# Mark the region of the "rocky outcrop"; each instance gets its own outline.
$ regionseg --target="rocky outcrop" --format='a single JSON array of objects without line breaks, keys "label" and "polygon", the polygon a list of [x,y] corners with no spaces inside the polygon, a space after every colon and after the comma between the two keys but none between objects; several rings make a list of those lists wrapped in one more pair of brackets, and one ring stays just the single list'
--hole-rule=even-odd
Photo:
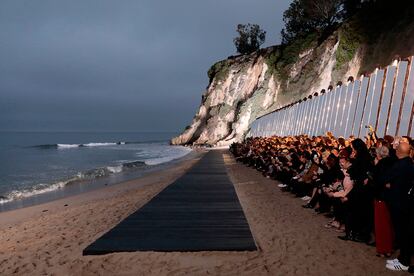
[{"label": "rocky outcrop", "polygon": [[270,70],[270,67],[275,65],[269,63],[270,56],[279,50],[275,46],[246,56],[235,57],[222,61],[221,72],[214,75],[206,91],[203,95],[201,105],[190,126],[179,136],[172,139],[171,144],[206,144],[218,146],[228,145],[235,141],[241,140],[247,132],[250,124],[257,118],[278,108],[328,86],[332,82],[331,73],[335,64],[335,52],[338,44],[337,40],[326,42],[315,49],[306,49],[300,53],[297,61],[291,65],[288,74],[288,78],[284,80],[275,70]]},{"label": "rocky outcrop", "polygon": [[[277,46],[263,49],[249,55],[231,57],[215,64],[209,71],[210,82],[202,98],[201,104],[191,123],[181,135],[172,139],[171,144],[206,144],[214,146],[224,146],[243,139],[253,121],[259,117],[323,89],[327,89],[329,85],[335,85],[338,81],[346,82],[349,76],[357,77],[361,72],[361,64],[366,65],[366,58],[373,49],[357,41],[352,42],[352,48],[348,45],[350,41],[350,31],[343,28],[338,30],[321,43],[314,39],[299,41],[295,44],[283,49]],[[387,64],[391,61],[392,51],[389,51]],[[409,29],[411,33],[413,28]],[[379,47],[375,45],[371,47]]]}]

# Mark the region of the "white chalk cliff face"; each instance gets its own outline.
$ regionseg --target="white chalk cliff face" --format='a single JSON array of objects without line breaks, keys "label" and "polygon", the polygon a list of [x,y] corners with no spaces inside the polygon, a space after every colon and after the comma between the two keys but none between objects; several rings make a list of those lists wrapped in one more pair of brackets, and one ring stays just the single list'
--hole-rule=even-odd
[{"label": "white chalk cliff face", "polygon": [[360,64],[358,60],[360,55],[356,54],[352,60],[339,68],[336,68],[336,53],[340,39],[337,35],[333,35],[318,46],[303,50],[294,63],[289,66],[288,73],[282,76],[278,70],[271,68],[275,66],[271,62],[272,54],[278,51],[278,47],[270,47],[249,55],[233,57],[218,63],[217,70],[211,75],[210,83],[202,97],[201,105],[192,122],[181,135],[172,139],[171,144],[206,144],[214,146],[224,146],[243,139],[249,129],[250,124],[258,117],[268,113],[323,89],[327,89],[329,85],[334,85],[339,81],[346,81],[351,73],[356,74],[359,70]]}]

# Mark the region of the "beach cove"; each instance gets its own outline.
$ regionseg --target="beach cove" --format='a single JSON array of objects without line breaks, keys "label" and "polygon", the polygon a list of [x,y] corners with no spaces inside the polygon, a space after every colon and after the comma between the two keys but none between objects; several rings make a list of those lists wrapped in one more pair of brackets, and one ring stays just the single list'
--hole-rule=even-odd
[{"label": "beach cove", "polygon": [[143,206],[152,198],[192,167],[205,152],[198,152],[192,159],[179,162],[173,167],[133,180],[47,203],[26,208],[0,213],[0,275],[115,275],[206,275],[210,274],[237,275],[296,275],[300,274],[321,275],[362,275],[389,275],[383,266],[383,260],[374,256],[375,249],[354,243],[338,243],[335,233],[323,228],[325,218],[304,211],[297,203],[297,199],[283,193],[278,189],[276,181],[267,179],[253,169],[246,169],[242,164],[236,163],[227,151],[222,151],[228,174],[234,185],[256,243],[258,250],[245,252],[215,251],[189,252],[146,252],[116,253],[99,256],[82,256],[82,250],[129,215]]}]

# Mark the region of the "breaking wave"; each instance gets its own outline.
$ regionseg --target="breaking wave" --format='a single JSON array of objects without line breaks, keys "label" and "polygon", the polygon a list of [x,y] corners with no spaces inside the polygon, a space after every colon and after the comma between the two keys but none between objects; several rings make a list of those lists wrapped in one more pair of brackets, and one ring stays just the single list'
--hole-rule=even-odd
[{"label": "breaking wave", "polygon": [[136,142],[125,142],[122,141],[118,142],[94,142],[82,144],[53,144],[37,145],[33,147],[44,149],[54,149],[52,148],[59,149],[66,149],[84,147],[97,147],[112,146],[130,144],[136,144]]},{"label": "breaking wave", "polygon": [[146,166],[145,162],[139,161],[133,161],[121,164],[117,166],[110,166],[98,168],[83,172],[79,172],[73,177],[64,181],[60,181],[52,183],[42,183],[32,186],[32,187],[19,190],[14,190],[3,196],[0,195],[0,205],[14,200],[21,199],[61,189],[68,185],[69,185],[78,181],[87,180],[91,180],[107,176],[140,167]]},{"label": "breaking wave", "polygon": [[19,199],[21,199],[45,193],[54,191],[62,188],[72,181],[75,181],[73,180],[69,180],[67,181],[60,181],[55,183],[49,184],[40,183],[30,188],[19,190],[14,190],[3,196],[0,196],[0,204],[2,204],[10,202]]},{"label": "breaking wave", "polygon": [[151,141],[147,141],[143,142],[136,141],[138,142],[128,142],[124,141],[112,142],[95,142],[76,144],[67,144],[63,143],[53,144],[47,144],[31,146],[31,147],[43,149],[67,149],[71,148],[92,147],[96,147],[115,146],[119,145],[140,144],[147,144],[164,142],[166,141],[160,140],[155,140]]},{"label": "breaking wave", "polygon": [[151,166],[169,162],[175,159],[177,159],[183,157],[189,153],[191,151],[193,151],[189,148],[183,148],[186,149],[181,152],[173,155],[172,155],[164,157],[155,158],[149,159],[145,161],[145,164]]},{"label": "breaking wave", "polygon": [[[91,180],[119,173],[141,168],[148,166],[158,165],[164,163],[183,157],[191,151],[191,149],[187,149],[181,152],[176,153],[166,157],[154,158],[143,161],[128,161],[124,160],[120,164],[98,168],[86,171],[80,172],[68,179],[51,183],[41,183],[28,188],[23,188],[19,190],[14,190],[4,195],[0,195],[0,204],[7,203],[16,200],[22,199],[41,194],[58,190],[63,188],[68,185],[84,180]],[[81,146],[80,144],[57,144],[55,145],[45,145],[43,146],[53,147],[72,148]],[[110,144],[112,145],[118,143],[90,143],[88,144],[82,144],[82,146],[103,146]]]}]

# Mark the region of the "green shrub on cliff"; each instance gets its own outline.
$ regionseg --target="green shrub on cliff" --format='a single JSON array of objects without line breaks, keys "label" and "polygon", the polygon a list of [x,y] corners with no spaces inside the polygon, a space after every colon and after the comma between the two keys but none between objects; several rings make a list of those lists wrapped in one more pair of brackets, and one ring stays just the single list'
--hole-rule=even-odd
[{"label": "green shrub on cliff", "polygon": [[268,67],[268,71],[267,72],[271,75],[275,73],[276,73],[277,67],[277,62],[280,57],[280,49],[278,48],[273,49],[268,55],[265,56],[265,61]]},{"label": "green shrub on cliff", "polygon": [[318,40],[319,37],[317,33],[311,33],[306,36],[302,38],[297,38],[289,44],[283,46],[281,52],[280,57],[276,65],[277,66],[276,70],[279,74],[279,77],[283,80],[287,80],[288,76],[288,72],[290,71],[290,66],[297,62],[299,58],[301,53],[309,49],[317,46]]},{"label": "green shrub on cliff", "polygon": [[209,82],[211,83],[214,77],[215,79],[216,77],[216,81],[223,80],[228,74],[230,66],[228,60],[223,60],[218,62],[217,62],[211,66],[207,73],[209,78]]},{"label": "green shrub on cliff", "polygon": [[281,79],[286,80],[287,78],[289,69],[291,65],[298,61],[300,53],[309,49],[317,46],[317,42],[319,37],[317,33],[312,33],[302,38],[297,38],[290,43],[282,46],[276,47],[265,57],[266,64],[268,65],[268,74],[277,74]]},{"label": "green shrub on cliff", "polygon": [[338,48],[336,52],[336,69],[341,68],[345,64],[352,60],[361,44],[362,38],[359,32],[350,24],[344,24],[339,30],[339,43]]},{"label": "green shrub on cliff", "polygon": [[317,41],[319,37],[317,33],[315,32],[309,34],[304,37],[300,38],[296,38],[295,40],[288,44],[283,48],[281,57],[279,61],[283,66],[295,63],[299,58],[299,54],[304,51],[311,48],[315,47],[317,45]]}]

